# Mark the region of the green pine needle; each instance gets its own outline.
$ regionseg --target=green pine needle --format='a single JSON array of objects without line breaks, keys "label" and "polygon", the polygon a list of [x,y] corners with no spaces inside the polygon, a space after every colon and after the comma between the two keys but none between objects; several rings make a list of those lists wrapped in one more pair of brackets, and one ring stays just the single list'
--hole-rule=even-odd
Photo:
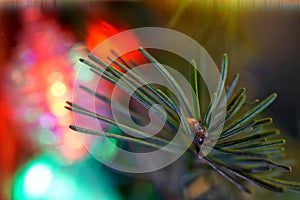
[{"label": "green pine needle", "polygon": [[[218,84],[212,99],[207,108],[201,107],[202,96],[203,92],[200,87],[204,84],[200,81],[197,72],[197,63],[191,61],[192,65],[190,76],[191,85],[196,97],[193,101],[189,101],[181,86],[162,64],[143,48],[139,48],[140,52],[162,73],[172,86],[176,93],[180,94],[179,98],[188,114],[183,114],[174,96],[166,91],[158,89],[155,85],[149,83],[136,73],[132,71],[130,66],[138,66],[134,61],[126,61],[113,50],[111,54],[117,58],[107,57],[112,62],[111,66],[90,53],[88,59],[80,59],[80,61],[93,72],[118,87],[127,94],[131,94],[138,103],[146,109],[150,109],[154,104],[160,104],[163,108],[157,107],[154,112],[158,120],[165,109],[167,114],[165,127],[161,130],[161,134],[153,136],[150,134],[133,128],[92,112],[76,104],[68,102],[66,108],[72,111],[95,119],[104,122],[110,126],[118,127],[140,136],[146,136],[148,139],[141,139],[129,135],[95,131],[90,129],[71,125],[71,129],[82,133],[108,137],[139,144],[148,147],[159,149],[168,144],[174,135],[178,132],[188,137],[195,138],[187,153],[196,154],[196,158],[201,160],[225,178],[240,190],[249,193],[248,182],[276,192],[283,192],[287,189],[300,191],[300,183],[280,179],[271,175],[280,172],[291,172],[291,167],[281,163],[283,155],[285,140],[278,137],[279,130],[267,128],[273,122],[272,118],[259,118],[260,114],[271,105],[278,95],[273,94],[262,100],[254,100],[247,103],[246,88],[241,88],[235,93],[239,77],[237,73],[225,91],[228,66],[228,57],[225,53],[222,60],[221,72]],[[198,142],[200,131],[209,130],[208,136],[221,128],[222,132],[215,145],[211,147],[212,151],[204,157],[199,149],[207,143]],[[87,93],[108,104],[117,108],[120,113],[125,113],[126,109],[108,98],[84,86],[79,86]],[[225,124],[222,129],[223,121],[211,117],[214,111],[218,112],[222,109],[218,106],[223,100],[223,91],[227,100]],[[144,116],[137,112],[130,110],[132,117],[138,121],[147,121]],[[206,129],[197,130],[190,123],[195,123],[195,119],[199,119],[198,126]],[[171,148],[165,149],[173,153],[181,146],[176,144]],[[207,136],[202,136],[205,142]]]}]

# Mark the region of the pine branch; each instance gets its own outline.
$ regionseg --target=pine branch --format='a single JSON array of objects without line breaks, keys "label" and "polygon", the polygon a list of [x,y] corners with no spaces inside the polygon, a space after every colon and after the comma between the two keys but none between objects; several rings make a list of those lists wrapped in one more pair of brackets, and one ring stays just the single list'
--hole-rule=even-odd
[{"label": "pine branch", "polygon": [[[273,122],[272,118],[259,118],[260,114],[276,99],[277,95],[273,94],[260,101],[256,99],[247,103],[246,88],[241,88],[235,93],[239,77],[237,73],[225,91],[228,66],[228,56],[224,54],[222,64],[220,79],[212,99],[207,108],[201,107],[202,93],[199,89],[202,84],[198,76],[195,61],[191,61],[192,65],[190,76],[191,85],[196,97],[193,101],[189,101],[181,86],[162,64],[143,48],[139,48],[140,53],[147,58],[170,83],[179,95],[180,100],[187,111],[187,115],[183,113],[171,94],[159,89],[154,85],[149,83],[136,73],[131,70],[131,66],[138,66],[134,61],[126,61],[113,50],[111,54],[117,58],[108,57],[114,66],[109,65],[93,55],[87,56],[91,60],[79,59],[92,71],[118,87],[126,93],[131,95],[140,105],[149,110],[155,104],[160,104],[166,111],[167,115],[166,122],[167,126],[160,131],[164,134],[178,132],[187,138],[194,137],[191,147],[186,152],[196,154],[196,158],[202,160],[240,190],[249,193],[248,182],[276,192],[283,192],[287,189],[300,191],[300,183],[276,178],[273,175],[279,172],[291,173],[291,167],[282,162],[285,140],[277,137],[281,134],[277,129],[267,128]],[[72,111],[104,122],[111,126],[115,126],[141,136],[146,136],[147,140],[125,135],[94,131],[87,128],[79,127],[71,125],[70,128],[78,132],[95,135],[109,137],[142,145],[146,147],[151,147],[158,149],[169,143],[171,138],[155,136],[120,123],[92,112],[74,103],[69,102],[66,108]],[[108,98],[84,86],[80,87],[89,94],[95,96],[100,100],[117,108],[120,113],[124,112],[125,108]],[[218,116],[224,107],[220,107],[223,90],[227,100],[225,121],[223,122]],[[214,146],[209,146],[205,142],[215,131],[222,129],[220,136]],[[134,119],[144,121],[145,116],[131,110]],[[202,145],[211,148],[211,152],[204,156],[201,152]],[[163,113],[162,108],[156,108],[154,114],[158,120]],[[181,146],[176,144],[165,150],[175,153]],[[211,117],[215,110],[218,117]],[[140,85],[144,85],[136,91],[133,90]],[[201,110],[205,116],[201,117]],[[118,66],[119,70],[113,67]]]}]

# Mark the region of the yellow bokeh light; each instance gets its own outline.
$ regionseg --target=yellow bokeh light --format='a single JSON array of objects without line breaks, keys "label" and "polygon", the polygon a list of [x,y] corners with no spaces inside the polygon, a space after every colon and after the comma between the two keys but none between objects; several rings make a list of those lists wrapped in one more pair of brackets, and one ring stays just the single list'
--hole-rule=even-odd
[{"label": "yellow bokeh light", "polygon": [[58,97],[62,96],[66,93],[66,89],[67,89],[65,84],[61,82],[56,82],[52,84],[50,88],[51,94],[54,96]]},{"label": "yellow bokeh light", "polygon": [[50,109],[54,115],[59,116],[63,116],[67,114],[68,112],[68,110],[64,108],[65,104],[65,101],[58,101],[50,104]]}]

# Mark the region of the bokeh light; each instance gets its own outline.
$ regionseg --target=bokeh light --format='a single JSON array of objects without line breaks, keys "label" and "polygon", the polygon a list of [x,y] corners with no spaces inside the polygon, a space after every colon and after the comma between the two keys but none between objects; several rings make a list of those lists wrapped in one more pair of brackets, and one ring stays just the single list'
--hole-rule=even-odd
[{"label": "bokeh light", "polygon": [[49,145],[55,145],[57,143],[58,139],[55,134],[55,132],[48,130],[41,130],[37,132],[36,133],[38,137],[38,142],[42,145],[48,146]]},{"label": "bokeh light", "polygon": [[76,132],[66,129],[63,134],[61,140],[61,144],[60,148],[63,156],[72,162],[81,158],[86,154],[86,150],[79,136]]},{"label": "bokeh light", "polygon": [[74,194],[76,189],[76,185],[72,179],[64,174],[60,173],[58,177],[57,175],[54,180],[52,182],[51,186],[47,192],[48,198],[49,199],[53,199],[53,200],[57,199],[61,199],[63,198],[65,200],[74,199]]},{"label": "bokeh light", "polygon": [[83,82],[87,82],[91,81],[94,77],[93,71],[92,73],[88,68],[87,68],[83,66],[80,62],[78,62],[74,64],[74,68],[77,74],[77,78],[78,80]]},{"label": "bokeh light", "polygon": [[25,177],[24,183],[24,187],[25,193],[29,195],[30,196],[38,196],[44,193],[48,188],[52,180],[52,173],[48,166],[47,166],[43,164],[36,164],[29,169]]},{"label": "bokeh light", "polygon": [[60,117],[66,115],[68,113],[69,113],[64,107],[65,105],[65,101],[57,101],[50,104],[50,109],[53,114]]},{"label": "bokeh light", "polygon": [[[91,144],[91,148],[94,155],[95,156],[99,158],[103,161],[107,163],[109,163],[113,161],[117,155],[118,151],[118,146],[117,146],[119,142],[118,140],[111,138],[104,138],[102,140]],[[119,128],[113,127],[109,129],[110,134],[111,133],[117,134],[121,134],[121,130]]]},{"label": "bokeh light", "polygon": [[65,84],[61,82],[56,82],[52,84],[50,89],[53,96],[59,97],[64,95],[65,94],[67,89]]},{"label": "bokeh light", "polygon": [[16,176],[14,186],[14,190],[13,197],[16,199],[36,200],[39,199],[51,200],[66,199],[74,199],[74,194],[76,189],[76,185],[73,178],[70,173],[65,173],[62,167],[57,161],[57,160],[48,155],[44,155],[30,162],[22,169],[20,169]]},{"label": "bokeh light", "polygon": [[65,133],[64,136],[63,140],[65,145],[69,146],[74,149],[79,149],[83,147],[83,145],[79,138],[78,133],[75,133],[71,131],[69,131]]},{"label": "bokeh light", "polygon": [[[89,165],[89,160],[84,160],[80,162],[69,165],[62,164],[57,158],[57,155],[46,153],[30,161],[22,168],[20,168],[15,177],[13,187],[13,194],[12,199],[33,200],[72,200],[79,199],[92,200],[96,199],[107,200],[120,200],[122,199],[113,187],[109,178],[99,168],[96,172],[93,168],[93,165]],[[98,178],[94,179],[96,175]]]},{"label": "bokeh light", "polygon": [[53,129],[55,126],[55,117],[53,115],[46,113],[44,114],[42,114],[39,119],[39,123],[41,126],[42,127],[46,129]]}]

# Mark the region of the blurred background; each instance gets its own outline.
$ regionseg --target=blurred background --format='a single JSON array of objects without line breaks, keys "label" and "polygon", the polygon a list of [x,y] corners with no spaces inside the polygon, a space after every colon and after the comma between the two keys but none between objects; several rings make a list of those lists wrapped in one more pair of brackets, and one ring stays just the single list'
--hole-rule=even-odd
[{"label": "blurred background", "polygon": [[[275,125],[281,129],[283,137],[287,139],[286,150],[287,157],[293,162],[294,172],[289,176],[300,181],[300,148],[300,106],[299,102],[300,92],[300,38],[300,3],[296,1],[241,1],[235,0],[221,1],[172,0],[119,1],[2,1],[0,6],[0,199],[172,199],[193,198],[202,194],[200,189],[205,183],[208,188],[213,186],[200,181],[189,188],[183,188],[179,181],[185,176],[185,169],[180,164],[170,166],[163,170],[143,175],[129,175],[109,169],[90,156],[80,141],[77,134],[68,128],[72,121],[72,115],[64,107],[66,101],[72,99],[72,90],[78,67],[76,63],[79,57],[83,57],[99,43],[113,35],[125,30],[138,27],[153,26],[172,28],[188,35],[199,42],[208,52],[219,67],[223,53],[229,54],[229,80],[238,72],[242,75],[238,86],[245,86],[248,90],[249,99],[263,98],[273,92],[278,92],[279,98],[266,112],[275,119]],[[278,194],[257,188],[254,194],[243,198],[252,199],[274,198],[279,199],[299,199],[299,194],[292,192]],[[114,150],[106,149],[102,154],[113,160]],[[78,78],[87,81],[92,78],[90,74],[80,74]],[[236,189],[224,191],[230,194],[239,193]],[[218,177],[218,183],[224,180]]]}]

